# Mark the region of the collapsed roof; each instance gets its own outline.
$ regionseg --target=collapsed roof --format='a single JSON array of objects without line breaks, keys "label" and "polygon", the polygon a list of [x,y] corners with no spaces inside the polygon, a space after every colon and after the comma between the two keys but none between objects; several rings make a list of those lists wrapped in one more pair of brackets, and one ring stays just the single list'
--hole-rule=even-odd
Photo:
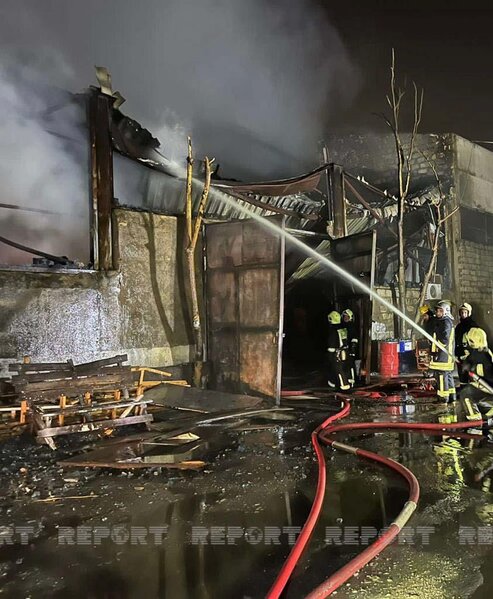
[{"label": "collapsed roof", "polygon": [[[185,168],[166,158],[160,150],[160,141],[136,121],[125,115],[118,109],[113,109],[111,119],[111,133],[114,149],[122,156],[145,167],[141,168],[124,160],[115,159],[115,195],[121,204],[174,215],[183,213],[185,204]],[[323,176],[329,165],[324,164],[311,172],[294,178],[264,182],[245,183],[232,180],[212,178],[212,190],[206,210],[205,216],[214,219],[245,219],[244,213],[223,201],[222,194],[235,198],[237,203],[260,215],[281,214],[286,215],[286,226],[291,228],[325,231],[323,212],[327,200]],[[202,190],[196,184],[193,191],[193,206],[197,210]],[[128,193],[129,189],[133,190],[132,197]]]}]

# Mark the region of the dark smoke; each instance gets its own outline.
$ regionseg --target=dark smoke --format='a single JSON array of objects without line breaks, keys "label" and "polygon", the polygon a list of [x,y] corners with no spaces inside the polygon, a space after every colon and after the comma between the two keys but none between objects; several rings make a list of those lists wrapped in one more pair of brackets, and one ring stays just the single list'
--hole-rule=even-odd
[{"label": "dark smoke", "polygon": [[[175,157],[184,150],[183,137],[190,131],[200,152],[215,156],[226,174],[239,177],[291,176],[317,161],[317,145],[335,109],[343,102],[348,102],[355,90],[357,76],[339,36],[315,0],[87,0],[83,2],[66,0],[24,0],[23,24],[16,42],[39,47],[49,41],[73,70],[75,88],[81,88],[94,81],[94,64],[106,65],[112,73],[114,85],[129,100],[123,109],[159,134],[165,154]],[[32,35],[32,19],[37,21],[38,35]],[[179,143],[170,143],[169,135]]]},{"label": "dark smoke", "polygon": [[[187,133],[193,136],[197,156],[212,155],[221,166],[220,175],[249,180],[292,176],[318,164],[318,142],[323,136],[336,109],[351,99],[357,84],[357,74],[339,37],[316,0],[3,0],[0,7],[0,159],[1,203],[52,210],[63,214],[48,216],[0,208],[0,234],[51,253],[64,254],[87,263],[89,250],[88,229],[89,200],[87,132],[83,129],[84,107],[68,104],[63,90],[78,92],[96,83],[94,65],[104,65],[112,72],[113,86],[128,99],[122,110],[149,128],[161,141],[163,154],[180,162],[185,158]],[[0,263],[30,262],[32,257],[0,244]]]}]

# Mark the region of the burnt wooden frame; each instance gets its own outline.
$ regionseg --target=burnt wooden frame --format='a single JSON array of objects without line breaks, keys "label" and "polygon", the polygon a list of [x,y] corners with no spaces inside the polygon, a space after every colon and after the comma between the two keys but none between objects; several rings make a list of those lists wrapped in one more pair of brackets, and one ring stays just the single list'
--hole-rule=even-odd
[{"label": "burnt wooden frame", "polygon": [[92,239],[91,260],[95,269],[104,270],[114,269],[112,211],[114,190],[113,183],[113,147],[111,135],[111,114],[114,98],[103,93],[97,88],[91,88],[89,95],[88,116],[89,124],[91,171],[90,170],[92,203],[91,220],[91,235]]},{"label": "burnt wooden frame", "polygon": [[333,220],[333,238],[339,238],[347,236],[347,223],[346,214],[345,191],[345,181],[343,168],[335,164],[331,164],[327,172],[329,193],[328,202],[328,211]]}]

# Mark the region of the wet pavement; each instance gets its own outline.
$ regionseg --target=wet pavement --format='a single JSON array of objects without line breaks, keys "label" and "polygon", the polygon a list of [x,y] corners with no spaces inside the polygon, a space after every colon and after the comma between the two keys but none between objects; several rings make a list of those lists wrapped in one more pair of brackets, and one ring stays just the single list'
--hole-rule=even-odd
[{"label": "wet pavement", "polygon": [[[33,444],[29,435],[4,442],[0,456],[0,542],[0,592],[4,597],[264,597],[290,550],[290,542],[309,513],[316,486],[317,466],[309,443],[310,431],[338,406],[336,401],[327,399],[289,402],[294,411],[245,418],[193,428],[205,444],[200,458],[208,463],[203,471],[181,472],[151,468],[142,472],[83,469],[63,470],[55,463],[89,445],[88,441],[63,439],[57,452]],[[493,446],[483,439],[434,436],[417,433],[360,431],[339,436],[347,442],[388,456],[411,468],[421,485],[421,500],[404,536],[337,592],[338,597],[382,598],[387,597],[487,598],[493,595],[493,472]],[[371,539],[397,516],[407,498],[406,482],[386,469],[337,451],[327,450],[327,491],[322,520],[288,587],[287,597],[301,597],[362,550]],[[436,422],[445,409],[425,399],[417,399],[415,407],[355,399],[349,421],[398,420]],[[83,498],[42,501],[50,496]]]}]

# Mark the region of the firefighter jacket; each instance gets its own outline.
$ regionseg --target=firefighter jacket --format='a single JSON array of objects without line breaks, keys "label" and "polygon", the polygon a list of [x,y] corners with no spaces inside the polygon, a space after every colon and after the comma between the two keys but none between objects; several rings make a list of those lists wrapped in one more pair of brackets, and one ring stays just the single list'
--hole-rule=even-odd
[{"label": "firefighter jacket", "polygon": [[358,337],[358,332],[355,321],[349,321],[341,324],[341,328],[343,332],[343,339],[345,344],[349,351],[349,353],[355,356],[357,353],[359,340]]},{"label": "firefighter jacket", "polygon": [[345,328],[344,328],[339,325],[329,325],[329,329],[327,346],[327,350],[330,354],[334,354],[339,359],[344,359],[343,354],[345,354],[347,332]]},{"label": "firefighter jacket", "polygon": [[[433,338],[435,342],[432,344],[431,353],[432,357],[429,365],[430,369],[445,371],[454,371],[454,360],[453,358],[455,346],[454,345],[455,333],[452,318],[445,316],[442,318],[436,318],[433,329]],[[437,341],[448,350],[448,353],[441,349],[436,343]]]},{"label": "firefighter jacket", "polygon": [[[462,363],[463,369],[474,373],[483,379],[491,386],[493,386],[493,353],[487,348],[482,350],[476,349],[469,349],[470,353]],[[471,380],[470,384],[478,388],[481,388],[481,384]]]},{"label": "firefighter jacket", "polygon": [[467,344],[464,338],[465,334],[472,328],[479,327],[475,322],[470,316],[464,319],[461,319],[455,328],[455,356],[460,359],[464,359],[467,354]]}]

